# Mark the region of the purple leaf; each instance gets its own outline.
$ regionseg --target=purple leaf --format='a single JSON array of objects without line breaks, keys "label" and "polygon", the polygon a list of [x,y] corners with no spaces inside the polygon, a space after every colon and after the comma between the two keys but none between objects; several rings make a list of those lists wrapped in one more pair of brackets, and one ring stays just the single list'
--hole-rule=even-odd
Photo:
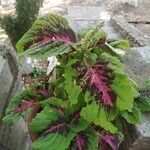
[{"label": "purple leaf", "polygon": [[85,78],[89,77],[90,79],[90,85],[94,87],[96,93],[101,95],[99,99],[103,104],[104,105],[110,107],[114,107],[116,99],[116,95],[112,90],[110,86],[112,83],[113,78],[109,75],[112,71],[108,66],[107,68],[107,62],[103,61],[100,61],[91,68],[87,70],[87,72],[85,76]]},{"label": "purple leaf", "polygon": [[13,111],[15,113],[21,113],[25,111],[29,108],[33,106],[33,105],[37,103],[38,102],[32,99],[29,100],[27,101],[28,100],[23,100],[20,105],[16,107]]},{"label": "purple leaf", "polygon": [[109,133],[106,132],[102,134],[100,142],[102,144],[100,145],[102,150],[104,150],[108,149],[108,147],[112,149],[113,150],[117,150],[118,149],[118,145],[117,142],[118,144],[118,139],[116,138],[117,137]]}]

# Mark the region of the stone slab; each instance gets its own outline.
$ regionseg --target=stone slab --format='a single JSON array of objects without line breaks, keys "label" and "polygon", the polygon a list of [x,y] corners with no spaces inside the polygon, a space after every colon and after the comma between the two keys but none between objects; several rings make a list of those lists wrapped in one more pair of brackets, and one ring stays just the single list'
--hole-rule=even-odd
[{"label": "stone slab", "polygon": [[132,25],[133,25],[141,31],[146,35],[149,36],[149,44],[150,42],[150,24],[141,23],[135,22],[137,23],[132,23]]},{"label": "stone slab", "polygon": [[120,15],[118,16],[119,15],[112,17],[111,22],[112,22],[114,27],[115,27],[115,29],[121,33],[123,37],[129,39],[129,40],[133,46],[139,47],[140,46],[145,46],[149,45],[149,41],[148,43],[149,37],[140,31],[132,25],[128,23],[129,22],[125,19],[124,18],[124,17]]}]

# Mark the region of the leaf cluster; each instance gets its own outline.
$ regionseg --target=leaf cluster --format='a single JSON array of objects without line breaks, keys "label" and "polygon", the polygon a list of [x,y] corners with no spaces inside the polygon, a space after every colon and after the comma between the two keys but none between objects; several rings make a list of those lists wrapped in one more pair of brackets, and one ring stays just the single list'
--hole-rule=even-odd
[{"label": "leaf cluster", "polygon": [[[32,27],[22,38],[17,44],[17,48],[21,55],[26,55],[35,58],[44,58],[52,56],[56,56],[60,63],[60,65],[55,67],[56,75],[56,80],[52,81],[46,91],[43,89],[39,92],[32,90],[33,97],[38,101],[42,108],[32,120],[30,124],[30,131],[36,133],[39,139],[32,144],[32,149],[37,150],[42,150],[49,149],[53,150],[58,148],[58,144],[60,150],[72,150],[76,149],[83,150],[97,150],[101,148],[109,148],[116,150],[122,141],[123,134],[121,124],[122,119],[131,124],[136,124],[140,122],[141,111],[149,111],[150,106],[148,91],[139,91],[137,87],[124,71],[123,63],[119,52],[129,47],[128,41],[124,40],[107,39],[107,34],[101,30],[103,23],[99,21],[96,26],[87,31],[87,33],[82,33],[81,40],[78,39],[76,33],[71,29],[67,20],[59,15],[51,14],[36,21]],[[28,90],[22,92],[13,99],[8,107],[7,114],[4,120],[9,122],[12,120],[16,121],[17,117],[13,110],[20,104],[26,94],[28,95]],[[15,116],[15,119],[9,115]],[[7,119],[8,116],[11,119]]]}]

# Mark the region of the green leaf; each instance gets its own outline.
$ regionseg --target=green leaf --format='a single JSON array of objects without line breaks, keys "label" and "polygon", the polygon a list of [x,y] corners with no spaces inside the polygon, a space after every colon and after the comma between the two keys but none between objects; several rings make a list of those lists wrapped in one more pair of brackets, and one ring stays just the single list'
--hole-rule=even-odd
[{"label": "green leaf", "polygon": [[114,119],[118,116],[119,112],[119,109],[115,107],[113,108],[111,108],[107,110],[108,118],[110,121],[116,120]]},{"label": "green leaf", "polygon": [[134,124],[138,124],[140,122],[141,114],[140,110],[137,108],[133,108],[133,111],[132,112],[124,111],[121,112],[121,116],[125,118],[126,119],[128,123]]},{"label": "green leaf", "polygon": [[33,88],[31,92],[31,89],[27,89],[25,90],[24,90],[20,92],[15,96],[12,98],[9,104],[9,105],[6,110],[6,114],[8,114],[12,112],[12,110],[20,104],[22,100],[28,100],[29,98],[36,97],[36,95],[34,91],[33,92]]},{"label": "green leaf", "polygon": [[86,106],[87,107],[82,108],[81,113],[81,117],[82,117],[86,120],[91,123],[96,123],[94,124],[98,125],[103,128],[107,131],[111,131],[109,132],[113,133],[117,132],[117,128],[107,119],[107,114],[104,109],[104,108],[97,105],[95,101],[94,100],[91,104]]},{"label": "green leaf", "polygon": [[113,48],[124,49],[129,49],[130,47],[129,41],[127,40],[117,40],[109,43]]},{"label": "green leaf", "polygon": [[87,150],[97,150],[98,149],[99,139],[97,135],[95,130],[92,128],[88,128],[88,129],[84,131],[85,135],[88,139]]},{"label": "green leaf", "polygon": [[94,100],[91,104],[86,106],[87,107],[82,108],[81,113],[81,117],[82,117],[89,122],[92,122],[97,119],[99,112],[99,107]]},{"label": "green leaf", "polygon": [[54,150],[58,148],[58,145],[60,150],[64,150],[68,149],[69,146],[71,142],[76,135],[78,133],[85,130],[89,125],[89,123],[82,118],[78,118],[80,119],[74,124],[76,125],[67,125],[71,128],[68,129],[70,129],[67,134],[51,133],[50,133],[46,136],[44,136],[40,138],[35,142],[32,145],[32,149],[35,150],[46,150],[46,149],[50,150]]},{"label": "green leaf", "polygon": [[83,131],[88,128],[89,124],[90,125],[86,120],[81,117],[80,117],[76,123],[74,124],[76,125],[70,125],[70,127],[71,131],[77,133]]},{"label": "green leaf", "polygon": [[112,70],[122,72],[123,73],[124,72],[124,68],[123,64],[118,58],[111,55],[107,53],[103,53],[102,55],[101,53],[100,60],[101,58],[104,59],[110,63],[108,65]]},{"label": "green leaf", "polygon": [[138,93],[133,87],[127,75],[123,73],[121,73],[117,71],[118,72],[114,72],[115,78],[113,82],[113,85],[111,86],[113,91],[117,94],[117,100],[116,104],[119,109],[121,110],[125,110],[132,111],[132,109],[135,96],[136,98],[139,94]]},{"label": "green leaf", "polygon": [[135,101],[137,105],[137,106],[141,111],[145,112],[149,112],[150,110],[150,98],[148,97],[141,97],[139,98]]},{"label": "green leaf", "polygon": [[69,101],[71,106],[72,105],[77,104],[78,100],[78,97],[82,90],[80,86],[77,86],[75,80],[74,81],[75,74],[74,69],[73,71],[72,64],[73,64],[77,61],[75,60],[72,62],[71,62],[68,64],[67,65],[65,68],[65,72],[64,76],[65,80],[65,88],[68,95]]},{"label": "green leaf", "polygon": [[142,88],[143,89],[150,89],[150,79],[148,80],[146,80],[143,85]]},{"label": "green leaf", "polygon": [[69,53],[67,52],[71,51],[71,49],[69,45],[67,44],[66,44],[59,42],[49,42],[49,43],[38,45],[36,45],[30,48],[24,52],[20,54],[20,57],[24,56],[29,57],[30,57],[38,59],[42,59],[53,56],[61,55],[65,53]]},{"label": "green leaf", "polygon": [[11,99],[9,104],[6,110],[5,116],[3,117],[3,121],[7,123],[11,123],[15,122],[21,118],[22,116],[26,116],[25,117],[29,114],[30,110],[29,109],[25,112],[19,113],[14,113],[13,110],[17,107],[18,107],[20,103],[24,100],[28,100],[29,98],[29,100],[33,98],[34,99],[40,99],[36,93],[35,90],[35,85],[32,85],[31,88],[24,90],[20,92]]},{"label": "green leaf", "polygon": [[70,102],[70,106],[71,105],[77,104],[78,100],[78,97],[82,90],[80,87],[72,83],[68,83],[68,85],[66,87],[66,92],[68,93],[68,97]]},{"label": "green leaf", "polygon": [[114,134],[115,133],[116,133],[118,129],[108,120],[107,114],[105,110],[103,110],[105,109],[101,107],[99,111],[99,115],[98,118],[93,122],[97,125],[98,125],[103,128],[107,131],[108,131]]},{"label": "green leaf", "polygon": [[85,102],[89,102],[91,100],[91,96],[90,92],[86,92],[85,95]]},{"label": "green leaf", "polygon": [[92,47],[92,49],[95,45],[96,47],[96,45],[100,39],[106,38],[107,34],[100,29],[102,28],[104,24],[103,22],[98,22],[100,23],[96,23],[98,24],[90,30],[81,41],[81,45],[83,50],[86,50]]},{"label": "green leaf", "polygon": [[88,51],[87,56],[88,57],[86,63],[88,63],[88,67],[90,67],[94,65],[96,63],[97,59],[97,55],[95,53],[89,52]]},{"label": "green leaf", "polygon": [[133,82],[128,76],[128,75],[124,73],[124,68],[122,62],[116,57],[109,55],[105,53],[103,54],[102,54],[100,58],[102,58],[109,62],[108,66],[112,69],[112,77],[114,78],[113,80],[113,84],[111,86],[112,90],[116,93],[117,96],[116,105],[121,111],[124,110],[132,111],[133,103],[135,98],[139,96],[139,94],[136,89],[137,88]]},{"label": "green leaf", "polygon": [[50,98],[45,100],[41,102],[40,103],[44,106],[50,105],[57,106],[64,108],[67,106],[67,101],[57,98],[53,97]]},{"label": "green leaf", "polygon": [[73,139],[76,135],[77,134],[73,132],[69,132],[67,135],[63,135],[56,133],[50,134],[45,137],[42,137],[40,138],[32,144],[32,150],[57,150],[59,147],[59,150],[66,150],[69,146],[72,139],[73,141]]},{"label": "green leaf", "polygon": [[36,118],[33,118],[31,123],[29,125],[30,130],[34,133],[38,133],[41,132],[48,127],[51,123],[52,122],[58,119],[59,115],[58,112],[57,112],[53,109],[47,106],[45,106],[45,108],[39,113],[34,117]]},{"label": "green leaf", "polygon": [[13,114],[15,113],[11,113],[9,114],[5,116],[4,116],[2,120],[3,120],[3,122],[7,123],[11,124],[9,123],[14,123],[21,118],[21,114],[19,113]]},{"label": "green leaf", "polygon": [[59,15],[55,14],[50,14],[46,16],[40,18],[36,21],[35,22],[29,31],[24,34],[24,35],[19,41],[16,46],[18,52],[22,52],[26,50],[26,46],[29,45],[29,46],[35,44],[37,40],[38,41],[40,40],[38,39],[44,36],[48,36],[47,37],[52,35],[55,34],[59,33],[66,29],[69,29],[71,33],[70,34],[72,33],[67,20],[63,17]]}]

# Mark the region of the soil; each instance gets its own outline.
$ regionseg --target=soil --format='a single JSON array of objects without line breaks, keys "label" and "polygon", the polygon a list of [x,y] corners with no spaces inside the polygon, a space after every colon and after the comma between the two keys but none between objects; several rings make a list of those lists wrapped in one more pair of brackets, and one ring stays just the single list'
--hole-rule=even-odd
[{"label": "soil", "polygon": [[45,80],[46,75],[47,65],[47,61],[45,60],[40,60],[37,62],[37,66],[40,68],[41,68],[42,73],[40,74],[42,75],[40,75],[36,77],[35,77],[34,73],[32,73],[28,75],[24,75],[22,78],[23,84],[24,82],[24,87],[27,88],[32,84],[46,82],[44,81],[48,80],[49,77],[47,75],[47,77]]}]

